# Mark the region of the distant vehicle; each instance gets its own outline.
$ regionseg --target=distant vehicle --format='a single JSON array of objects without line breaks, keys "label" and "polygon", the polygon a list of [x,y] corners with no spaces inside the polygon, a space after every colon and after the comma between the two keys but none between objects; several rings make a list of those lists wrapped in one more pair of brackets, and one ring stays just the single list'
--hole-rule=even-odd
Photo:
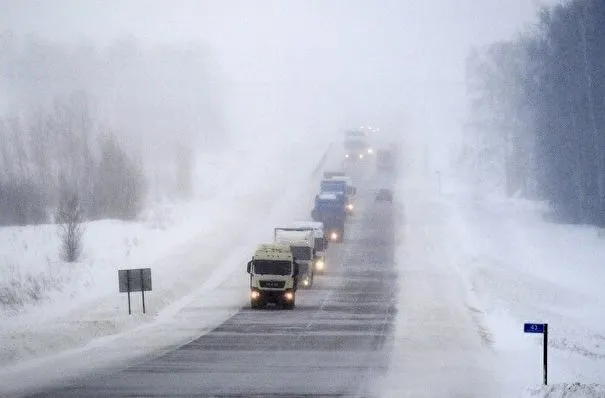
[{"label": "distant vehicle", "polygon": [[372,154],[373,150],[369,144],[365,132],[360,130],[353,130],[351,131],[346,131],[344,137],[343,146],[345,150],[345,160],[350,161],[358,161],[362,160],[367,156]]},{"label": "distant vehicle", "polygon": [[380,189],[377,193],[375,197],[375,201],[380,202],[387,202],[392,203],[393,201],[393,194],[391,190],[389,189]]},{"label": "distant vehicle", "polygon": [[315,271],[319,273],[325,272],[326,266],[326,252],[328,245],[328,241],[326,237],[323,223],[318,221],[296,221],[292,223],[293,228],[308,229],[313,231],[315,240],[314,244],[315,254],[314,263]]},{"label": "distant vehicle", "polygon": [[347,214],[353,214],[354,206],[350,198],[349,192],[355,192],[355,189],[351,185],[350,179],[347,177],[336,176],[329,179],[323,179],[320,184],[320,194],[333,194],[341,196],[340,200],[341,200],[343,208]]},{"label": "distant vehicle", "polygon": [[298,281],[306,288],[311,287],[313,283],[315,253],[314,242],[315,242],[313,230],[309,229],[291,228],[274,228],[274,243],[279,244],[289,245],[292,253],[299,266]]},{"label": "distant vehicle", "polygon": [[265,307],[267,303],[274,303],[285,309],[294,309],[297,286],[297,277],[299,272],[298,265],[288,245],[270,244],[261,244],[257,248],[251,260],[247,265],[247,271],[250,275],[250,291],[251,308],[256,309]]},{"label": "distant vehicle", "polygon": [[326,237],[330,242],[342,242],[343,240],[345,219],[346,217],[344,206],[343,196],[335,193],[323,193],[316,196],[314,209],[312,210],[311,215],[313,220],[322,222],[324,226],[324,230]]}]

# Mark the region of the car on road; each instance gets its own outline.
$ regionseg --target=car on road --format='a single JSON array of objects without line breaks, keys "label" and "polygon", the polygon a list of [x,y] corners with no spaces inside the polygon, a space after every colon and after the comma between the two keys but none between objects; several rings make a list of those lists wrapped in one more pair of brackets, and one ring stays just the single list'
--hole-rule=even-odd
[{"label": "car on road", "polygon": [[375,201],[378,202],[387,202],[392,203],[393,201],[393,194],[391,190],[390,189],[382,188],[384,189],[379,189],[375,197]]}]

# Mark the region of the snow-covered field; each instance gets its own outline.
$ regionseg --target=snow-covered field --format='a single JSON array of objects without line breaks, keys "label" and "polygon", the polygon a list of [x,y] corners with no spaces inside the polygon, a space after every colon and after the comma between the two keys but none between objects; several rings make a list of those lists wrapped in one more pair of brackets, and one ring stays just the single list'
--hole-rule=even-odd
[{"label": "snow-covered field", "polygon": [[[455,396],[464,397],[605,397],[605,291],[602,287],[605,277],[605,240],[595,227],[559,225],[544,221],[549,208],[545,204],[519,200],[511,200],[467,194],[461,186],[445,178],[441,195],[434,177],[412,172],[405,175],[399,188],[399,197],[404,207],[399,263],[401,268],[400,305],[391,370],[384,383],[384,396],[435,397]],[[549,386],[542,386],[542,335],[523,334],[523,322],[549,323]]]},{"label": "snow-covered field", "polygon": [[[254,246],[263,239],[271,242],[274,225],[289,222],[293,215],[302,218],[308,214],[318,176],[316,169],[328,147],[326,142],[299,142],[289,146],[277,145],[262,152],[242,149],[206,157],[200,166],[201,189],[194,202],[159,206],[142,216],[140,222],[100,221],[86,224],[84,256],[79,264],[68,265],[58,261],[56,229],[52,226],[9,228],[0,229],[2,278],[0,284],[3,292],[13,292],[12,305],[4,306],[0,328],[0,394],[51,382],[120,360],[129,360],[183,343],[218,324],[247,302],[246,275],[242,270]],[[139,295],[133,293],[133,316],[128,316],[126,296],[117,292],[117,269],[151,266],[153,275],[153,291],[146,295],[147,315],[142,315]],[[201,318],[178,325],[181,309],[192,305],[207,307]],[[238,290],[216,291],[218,286],[235,275]]]}]

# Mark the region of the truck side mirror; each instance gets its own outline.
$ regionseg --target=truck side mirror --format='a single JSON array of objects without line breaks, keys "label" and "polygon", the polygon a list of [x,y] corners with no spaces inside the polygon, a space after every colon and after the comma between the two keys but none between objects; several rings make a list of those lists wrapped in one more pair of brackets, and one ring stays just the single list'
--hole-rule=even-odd
[{"label": "truck side mirror", "polygon": [[251,273],[252,260],[251,262],[250,260],[247,264],[247,273]]}]

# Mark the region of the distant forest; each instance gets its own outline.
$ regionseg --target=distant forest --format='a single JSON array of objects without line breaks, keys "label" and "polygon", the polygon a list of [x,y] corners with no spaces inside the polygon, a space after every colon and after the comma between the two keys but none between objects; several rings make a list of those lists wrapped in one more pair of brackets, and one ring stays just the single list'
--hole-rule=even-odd
[{"label": "distant forest", "polygon": [[472,101],[472,113],[465,132],[481,141],[481,145],[469,149],[474,168],[484,174],[478,179],[497,181],[507,194],[548,200],[560,221],[605,226],[605,2],[598,0],[572,0],[565,4],[541,9],[537,23],[512,40],[497,43],[472,51],[467,61],[467,82]]},{"label": "distant forest", "polygon": [[0,225],[22,225],[53,222],[62,198],[76,198],[86,220],[109,218],[128,220],[135,219],[148,199],[187,198],[192,194],[192,172],[199,149],[217,146],[222,138],[216,131],[218,125],[214,81],[210,75],[207,49],[203,45],[192,43],[181,46],[146,46],[132,38],[120,39],[105,47],[97,47],[90,43],[64,44],[33,37],[18,37],[9,32],[0,33]]}]

